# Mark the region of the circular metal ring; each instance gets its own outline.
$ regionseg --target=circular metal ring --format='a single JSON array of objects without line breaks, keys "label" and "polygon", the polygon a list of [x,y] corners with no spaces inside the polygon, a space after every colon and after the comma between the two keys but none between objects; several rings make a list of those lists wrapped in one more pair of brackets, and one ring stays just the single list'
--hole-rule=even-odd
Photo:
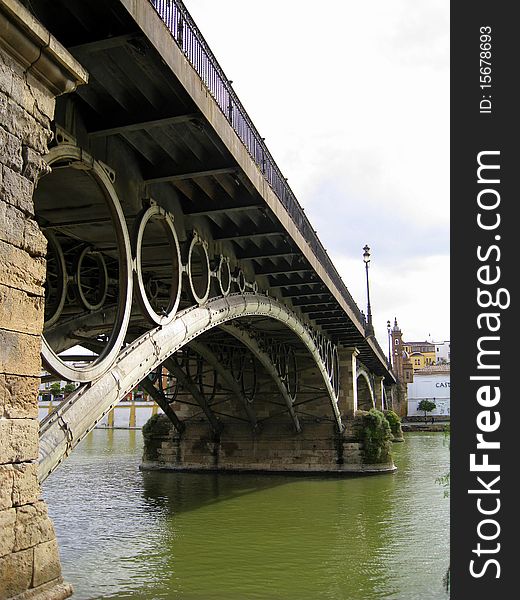
[{"label": "circular metal ring", "polygon": [[245,277],[243,272],[240,268],[236,276],[236,282],[240,293],[244,293],[246,285],[246,282]]},{"label": "circular metal ring", "polygon": [[44,336],[42,340],[42,357],[46,367],[66,380],[82,382],[89,382],[99,377],[108,370],[115,360],[125,338],[132,308],[132,275],[131,268],[132,260],[130,240],[123,211],[113,184],[105,171],[99,163],[86,155],[80,147],[64,144],[52,148],[45,158],[49,166],[58,161],[69,161],[75,163],[82,163],[88,173],[96,182],[103,192],[115,231],[119,258],[119,286],[118,303],[115,321],[108,343],[97,359],[82,367],[76,367],[66,363],[56,354]]},{"label": "circular metal ring", "polygon": [[201,356],[190,349],[186,346],[181,363],[183,369],[186,374],[191,380],[196,381],[200,379],[203,369],[203,360]]},{"label": "circular metal ring", "polygon": [[221,293],[224,296],[228,296],[230,292],[231,288],[231,272],[229,264],[229,259],[221,254],[219,264],[217,272],[217,277]]},{"label": "circular metal ring", "polygon": [[325,364],[327,372],[331,381],[332,381],[333,365],[333,357],[332,359],[333,346],[332,342],[328,340],[325,345]]},{"label": "circular metal ring", "polygon": [[334,392],[337,398],[339,398],[340,381],[339,374],[339,357],[338,353],[337,346],[334,346],[332,355],[333,359],[332,377],[332,381]]},{"label": "circular metal ring", "polygon": [[[192,294],[197,304],[201,305],[205,303],[208,299],[210,291],[210,268],[208,252],[205,244],[201,239],[194,235],[189,247],[187,270],[188,277]],[[204,255],[202,262],[206,274],[202,276],[206,279],[204,291],[197,289],[197,283],[194,279],[193,270],[193,264],[195,249],[198,247],[202,248]]]},{"label": "circular metal ring", "polygon": [[241,381],[241,387],[243,396],[249,403],[253,402],[256,395],[257,387],[257,377],[256,364],[253,356],[249,351],[244,357]]},{"label": "circular metal ring", "polygon": [[[202,367],[198,376],[197,381],[199,390],[201,394],[208,402],[212,402],[216,396],[218,384],[218,374],[215,368],[210,368],[209,371],[204,372],[204,368]],[[207,381],[208,376],[211,378],[209,384]]]},{"label": "circular metal ring", "polygon": [[[67,295],[68,280],[64,255],[60,244],[53,232],[44,230],[43,232],[47,240],[47,267],[46,282],[49,282],[49,271],[48,267],[49,259],[49,248],[52,248],[55,255],[56,264],[58,271],[58,289],[56,307],[50,317],[45,321],[44,326],[49,327],[56,323],[62,312]],[[47,284],[49,289],[51,287]]]},{"label": "circular metal ring", "polygon": [[320,355],[324,364],[326,365],[327,363],[327,340],[324,335],[320,335],[320,343],[319,347],[320,351]]},{"label": "circular metal ring", "polygon": [[232,375],[236,381],[240,381],[242,377],[243,373],[244,361],[244,352],[242,349],[234,347],[232,350],[230,364],[230,370]]},{"label": "circular metal ring", "polygon": [[299,380],[298,375],[297,360],[296,355],[292,346],[289,346],[287,352],[287,380],[286,385],[289,395],[293,401],[297,398],[298,387]]},{"label": "circular metal ring", "polygon": [[155,279],[151,278],[146,282],[145,287],[145,289],[148,297],[154,300],[158,298],[159,292],[160,290],[158,281]]},{"label": "circular metal ring", "polygon": [[276,357],[277,355],[277,367],[279,375],[282,381],[286,381],[288,373],[287,352],[287,348],[285,344],[279,343],[277,346]]},{"label": "circular metal ring", "polygon": [[[180,248],[176,231],[171,215],[157,204],[146,209],[138,219],[134,233],[134,253],[136,264],[135,278],[137,283],[138,299],[141,308],[150,321],[155,324],[164,326],[168,324],[175,318],[181,295],[181,284],[182,276]],[[164,314],[160,314],[155,311],[149,299],[146,288],[151,286],[148,281],[145,285],[142,270],[142,255],[143,241],[145,229],[150,220],[155,217],[159,217],[164,229],[170,245],[171,255],[171,281],[169,302]]]},{"label": "circular metal ring", "polygon": [[[87,246],[81,252],[78,258],[76,269],[76,282],[78,294],[85,308],[92,311],[98,310],[104,304],[108,290],[108,273],[105,260],[100,252],[93,251],[91,247]],[[87,298],[83,286],[81,271],[84,260],[89,254],[97,264],[98,269],[102,275],[102,291],[97,302],[93,305]]]},{"label": "circular metal ring", "polygon": [[[171,375],[166,369],[163,372],[163,367],[161,364],[158,368],[159,376],[158,374],[159,389],[163,394],[169,403],[171,403],[175,401],[181,389],[180,385],[176,378]],[[166,382],[166,386],[164,385]]]}]

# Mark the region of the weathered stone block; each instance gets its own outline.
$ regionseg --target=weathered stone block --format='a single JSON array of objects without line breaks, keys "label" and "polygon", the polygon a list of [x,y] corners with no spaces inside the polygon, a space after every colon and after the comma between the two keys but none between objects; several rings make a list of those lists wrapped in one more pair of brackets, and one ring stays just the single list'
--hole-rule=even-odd
[{"label": "weathered stone block", "polygon": [[0,125],[0,147],[2,151],[0,154],[0,162],[17,172],[21,171],[23,165],[22,154],[22,145],[20,140],[4,129]]},{"label": "weathered stone block", "polygon": [[29,419],[0,419],[0,464],[22,462],[36,460],[38,456],[38,434],[39,424],[37,420]]},{"label": "weathered stone block", "polygon": [[[45,115],[45,111],[53,112],[53,107],[49,105],[49,99],[51,104],[54,104],[54,99],[44,94],[33,86],[29,85],[25,74],[20,75],[13,73],[11,94],[10,95],[11,99],[30,115],[35,118],[39,125],[45,128],[49,127],[49,118]],[[34,81],[33,77],[30,81]]]},{"label": "weathered stone block", "polygon": [[10,554],[0,558],[0,598],[10,598],[28,589],[31,585],[33,577],[33,560],[34,552],[32,548],[19,552]]},{"label": "weathered stone block", "polygon": [[0,465],[0,510],[30,503],[36,502],[40,496],[40,489],[37,474],[37,463],[20,463],[16,464]]},{"label": "weathered stone block", "polygon": [[0,374],[0,417],[11,418],[32,418],[36,419],[38,416],[38,408],[37,397],[39,384],[40,380],[39,377],[23,377]]},{"label": "weathered stone block", "polygon": [[16,508],[16,523],[14,528],[15,536],[15,542],[14,551],[22,550],[51,540],[55,538],[55,534],[53,526],[48,516],[46,507],[43,501],[39,501],[34,504],[29,504]]},{"label": "weathered stone block", "polygon": [[61,570],[60,566],[58,548],[56,540],[51,540],[38,545],[34,547],[34,559],[33,586],[35,587],[61,577]]},{"label": "weathered stone block", "polygon": [[4,510],[13,506],[12,498],[13,488],[14,476],[11,465],[0,465],[0,510]]},{"label": "weathered stone block", "polygon": [[0,511],[0,558],[12,552],[15,545],[15,534],[16,510],[12,508]]},{"label": "weathered stone block", "polygon": [[36,335],[40,335],[43,329],[44,313],[44,297],[29,295],[25,292],[11,288],[0,284],[0,328],[18,332]]},{"label": "weathered stone block", "polygon": [[42,155],[46,154],[48,144],[52,138],[52,132],[47,127],[43,127],[36,119],[13,100],[0,91],[0,95],[5,96],[0,102],[3,106],[3,128],[21,140],[22,144],[30,147],[38,153]]},{"label": "weathered stone block", "polygon": [[38,376],[41,372],[41,360],[40,356],[41,346],[41,336],[9,331],[0,328],[0,373],[16,375]]},{"label": "weathered stone block", "polygon": [[[0,91],[4,94],[10,95],[11,93],[13,82],[13,76],[12,59],[5,53],[0,49]],[[0,100],[0,114],[3,114],[5,111],[5,104],[2,108],[2,104]]]},{"label": "weathered stone block", "polygon": [[28,463],[13,464],[12,467],[14,474],[12,502],[13,500],[13,506],[17,506],[37,501],[40,497],[41,493],[38,477],[38,466],[36,462]]},{"label": "weathered stone block", "polygon": [[34,215],[33,193],[34,189],[34,184],[28,179],[19,173],[14,171],[6,165],[2,165],[2,179],[0,185],[0,198],[5,202],[20,209],[22,211],[32,216]]},{"label": "weathered stone block", "polygon": [[32,257],[25,251],[5,242],[0,239],[0,256],[3,258],[0,261],[0,284],[19,289],[38,296],[44,296],[43,284],[46,276],[46,260],[42,257]]},{"label": "weathered stone block", "polygon": [[37,152],[26,146],[22,146],[22,158],[23,162],[22,175],[34,183],[42,176],[51,172],[51,168],[43,158]]}]

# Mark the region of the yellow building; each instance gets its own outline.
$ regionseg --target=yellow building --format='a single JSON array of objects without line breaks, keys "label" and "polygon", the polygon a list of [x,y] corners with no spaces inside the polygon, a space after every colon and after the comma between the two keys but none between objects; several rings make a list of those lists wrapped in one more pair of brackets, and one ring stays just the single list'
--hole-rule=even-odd
[{"label": "yellow building", "polygon": [[414,371],[436,364],[435,344],[425,341],[420,342],[404,342],[404,349],[408,356],[412,364]]}]

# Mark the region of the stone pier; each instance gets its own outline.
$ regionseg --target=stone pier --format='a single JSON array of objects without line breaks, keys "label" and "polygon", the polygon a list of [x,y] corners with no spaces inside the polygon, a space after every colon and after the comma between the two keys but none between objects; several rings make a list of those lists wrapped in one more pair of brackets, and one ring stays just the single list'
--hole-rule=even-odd
[{"label": "stone pier", "polygon": [[273,473],[325,474],[372,473],[395,471],[391,458],[375,465],[365,458],[360,433],[363,425],[361,416],[351,419],[343,435],[338,435],[330,422],[302,421],[302,432],[295,433],[287,422],[282,421],[266,423],[260,432],[253,432],[244,424],[231,423],[216,437],[206,422],[190,422],[182,434],[178,433],[164,415],[158,415],[144,430],[145,446],[142,466],[143,470],[218,471],[247,471]]},{"label": "stone pier", "polygon": [[63,582],[55,533],[43,501],[37,477],[38,437],[37,396],[41,370],[40,351],[44,314],[44,293],[46,241],[34,218],[33,191],[41,174],[49,170],[43,158],[52,135],[50,127],[56,96],[70,91],[87,80],[87,73],[30,13],[16,0],[0,0],[0,599],[17,598],[59,599],[68,597],[72,592],[71,586]]}]

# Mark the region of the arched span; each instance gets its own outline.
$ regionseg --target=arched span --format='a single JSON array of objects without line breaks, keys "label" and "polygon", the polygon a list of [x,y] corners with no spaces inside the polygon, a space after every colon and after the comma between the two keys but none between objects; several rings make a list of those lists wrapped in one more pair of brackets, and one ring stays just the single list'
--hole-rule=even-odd
[{"label": "arched span", "polygon": [[225,331],[240,341],[252,352],[275,382],[281,395],[285,402],[294,425],[295,431],[301,433],[301,427],[297,416],[293,406],[293,402],[290,396],[287,388],[285,384],[280,378],[275,366],[267,353],[263,351],[257,341],[244,330],[231,324],[221,326]]},{"label": "arched span", "polygon": [[357,408],[360,410],[369,410],[376,407],[372,383],[367,372],[363,369],[358,369],[356,378],[357,392]]},{"label": "arched span", "polygon": [[335,393],[327,372],[327,368],[320,355],[320,351],[314,340],[312,333],[287,306],[268,296],[257,293],[245,293],[212,299],[202,306],[191,307],[179,313],[174,321],[164,326],[152,329],[121,350],[111,369],[94,382],[80,386],[59,408],[42,421],[40,431],[39,476],[42,482],[103,417],[146,376],[174,353],[206,331],[230,321],[246,316],[266,316],[280,321],[293,331],[310,352],[323,378],[330,400],[338,430],[342,431],[343,427]]}]

